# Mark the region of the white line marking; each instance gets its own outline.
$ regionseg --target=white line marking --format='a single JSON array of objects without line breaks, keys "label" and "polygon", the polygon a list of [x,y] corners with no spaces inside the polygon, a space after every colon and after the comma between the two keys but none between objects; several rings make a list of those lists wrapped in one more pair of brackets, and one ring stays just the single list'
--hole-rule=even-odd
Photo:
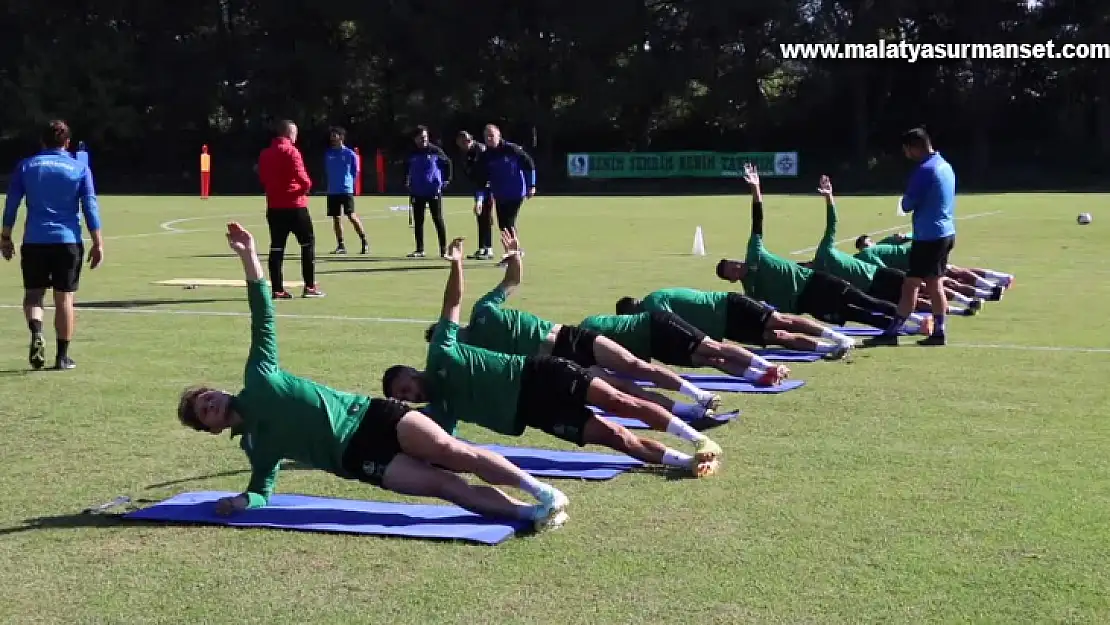
[{"label": "white line marking", "polygon": [[[190,316],[204,317],[250,317],[250,313],[241,311],[218,311],[190,310],[163,308],[83,308],[78,302],[78,310],[83,314],[87,312],[97,312],[131,314]],[[950,347],[977,349],[984,349],[1078,353],[1110,354],[1110,348],[1102,348],[1073,346],[1038,346],[1032,345],[949,343]],[[376,323],[429,324],[435,321],[430,319],[379,317],[356,317],[335,315],[287,314],[278,313],[274,317],[298,320],[319,320],[363,323],[368,322]],[[21,305],[0,304],[0,309],[22,309]]]},{"label": "white line marking", "polygon": [[[1001,210],[993,211],[968,215],[954,218],[957,220],[967,220],[999,214],[1005,211]],[[906,225],[891,227],[873,231],[867,234],[874,235],[897,231],[908,226]],[[799,255],[814,251],[818,248],[814,246],[789,252],[790,255]],[[838,244],[849,242],[854,242],[858,235],[857,236],[836,241],[835,243]]]}]

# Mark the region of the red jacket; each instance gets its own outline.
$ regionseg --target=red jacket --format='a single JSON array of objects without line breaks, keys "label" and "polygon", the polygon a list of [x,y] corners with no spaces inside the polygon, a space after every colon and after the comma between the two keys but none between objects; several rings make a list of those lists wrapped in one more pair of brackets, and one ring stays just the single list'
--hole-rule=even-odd
[{"label": "red jacket", "polygon": [[261,152],[258,163],[258,173],[266,195],[267,209],[284,209],[305,208],[308,204],[307,195],[311,188],[311,181],[306,171],[301,153],[288,138],[280,137],[274,139],[271,145]]}]

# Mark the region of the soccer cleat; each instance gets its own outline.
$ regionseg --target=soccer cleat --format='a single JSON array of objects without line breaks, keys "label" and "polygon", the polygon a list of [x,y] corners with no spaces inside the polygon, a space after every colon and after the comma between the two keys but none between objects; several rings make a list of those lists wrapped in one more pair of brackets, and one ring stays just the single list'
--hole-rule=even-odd
[{"label": "soccer cleat", "polygon": [[694,459],[698,464],[711,462],[719,459],[723,452],[719,445],[707,437],[697,441],[695,450]]},{"label": "soccer cleat", "polygon": [[34,334],[31,339],[28,360],[31,367],[36,370],[42,369],[45,365],[46,361],[45,348],[44,340],[40,334]]},{"label": "soccer cleat", "polygon": [[707,416],[711,416],[712,412],[718,410],[722,401],[719,395],[715,394],[710,394],[698,400],[698,404],[707,410]]},{"label": "soccer cleat", "polygon": [[967,309],[969,312],[968,314],[972,316],[980,312],[983,306],[983,300],[979,299],[973,299],[968,305]]},{"label": "soccer cleat", "polygon": [[68,357],[57,358],[54,367],[55,370],[70,370],[76,368],[76,362],[67,356]]},{"label": "soccer cleat", "polygon": [[493,258],[493,253],[491,248],[484,248],[481,252],[480,260],[489,260]]},{"label": "soccer cleat", "polygon": [[293,299],[292,295],[286,291],[282,290],[283,291],[274,291],[272,294],[272,298],[276,300],[281,299],[286,300]]},{"label": "soccer cleat", "polygon": [[408,258],[425,258],[425,254],[422,250],[418,250],[411,253],[406,256]]},{"label": "soccer cleat", "polygon": [[305,287],[302,294],[302,297],[307,298],[323,298],[326,294],[317,286],[310,287]]},{"label": "soccer cleat", "polygon": [[363,241],[361,245],[360,255],[365,255],[369,254],[370,249],[369,244],[367,241]]},{"label": "soccer cleat", "polygon": [[538,531],[560,527],[566,522],[568,516],[565,510],[569,503],[569,499],[560,491],[552,487],[543,492],[537,497],[540,503],[534,523]]},{"label": "soccer cleat", "polygon": [[332,254],[337,255],[347,255],[347,250],[343,244],[339,244]]},{"label": "soccer cleat", "polygon": [[834,361],[844,359],[850,352],[853,346],[847,345],[838,345],[834,351],[830,352],[823,357],[827,360]]},{"label": "soccer cleat", "polygon": [[863,345],[867,347],[894,346],[898,346],[899,342],[899,337],[895,334],[889,334],[885,333],[864,339]]},{"label": "soccer cleat", "polygon": [[1001,301],[1006,290],[1006,288],[1000,285],[991,288],[991,295],[989,299],[991,301]]},{"label": "soccer cleat", "polygon": [[718,472],[720,464],[719,460],[715,459],[710,461],[700,462],[695,459],[691,461],[691,473],[697,478],[702,478],[714,475]]},{"label": "soccer cleat", "polygon": [[943,334],[933,334],[918,341],[917,344],[921,346],[942,346],[946,345],[946,336]]}]

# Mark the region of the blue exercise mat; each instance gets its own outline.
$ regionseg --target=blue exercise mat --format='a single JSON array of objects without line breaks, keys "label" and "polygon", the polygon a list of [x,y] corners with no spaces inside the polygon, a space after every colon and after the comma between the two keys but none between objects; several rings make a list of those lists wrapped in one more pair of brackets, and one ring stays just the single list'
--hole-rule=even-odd
[{"label": "blue exercise mat", "polygon": [[[836,330],[840,333],[850,337],[867,337],[878,336],[883,332],[880,329],[867,326],[845,326]],[[902,336],[911,336],[911,333],[903,329],[898,333]]]},{"label": "blue exercise mat", "polygon": [[[637,419],[616,416],[601,409],[594,406],[589,407],[597,414],[607,420],[623,426],[626,428],[636,430],[644,430],[651,429],[648,425]],[[741,410],[735,410],[730,412],[721,414],[717,414],[707,419],[700,419],[695,421],[685,420],[689,423],[696,424],[702,421],[713,422],[708,424],[712,426],[723,425],[737,419],[740,415]]]},{"label": "blue exercise mat", "polygon": [[526,521],[495,519],[483,517],[458,507],[447,505],[422,505],[324,498],[284,494],[274,495],[266,507],[243,511],[227,517],[215,515],[215,501],[239,493],[207,491],[181,494],[154,505],[125,515],[124,519],[259,528],[274,528],[292,530],[434,539],[453,539],[489,545],[497,545],[532,524]]},{"label": "blue exercise mat", "polygon": [[645,463],[628,456],[609,453],[579,452],[496,445],[477,445],[501,455],[518,467],[531,475],[539,477],[562,478],[572,478],[599,481],[611,479],[633,468],[641,466]]},{"label": "blue exercise mat", "polygon": [[[707,377],[696,382],[699,388],[706,391],[754,394],[778,394],[799,388],[805,385],[805,381],[789,379],[776,386],[760,386],[739,378],[723,375],[715,377]],[[639,381],[636,383],[647,388],[652,386],[650,382]]]},{"label": "blue exercise mat", "polygon": [[[755,354],[773,362],[815,362],[822,359],[822,355],[816,352],[801,351],[779,348],[760,348],[752,350]],[[689,380],[686,374],[682,376]]]}]

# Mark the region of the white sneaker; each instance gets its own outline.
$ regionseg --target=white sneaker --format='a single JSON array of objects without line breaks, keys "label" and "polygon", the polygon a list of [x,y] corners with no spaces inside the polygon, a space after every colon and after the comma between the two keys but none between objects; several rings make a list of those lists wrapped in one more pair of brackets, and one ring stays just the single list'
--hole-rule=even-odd
[{"label": "white sneaker", "polygon": [[540,495],[540,506],[534,521],[536,531],[542,531],[548,529],[555,529],[562,526],[569,518],[565,510],[569,503],[569,499],[561,491],[551,488]]}]

